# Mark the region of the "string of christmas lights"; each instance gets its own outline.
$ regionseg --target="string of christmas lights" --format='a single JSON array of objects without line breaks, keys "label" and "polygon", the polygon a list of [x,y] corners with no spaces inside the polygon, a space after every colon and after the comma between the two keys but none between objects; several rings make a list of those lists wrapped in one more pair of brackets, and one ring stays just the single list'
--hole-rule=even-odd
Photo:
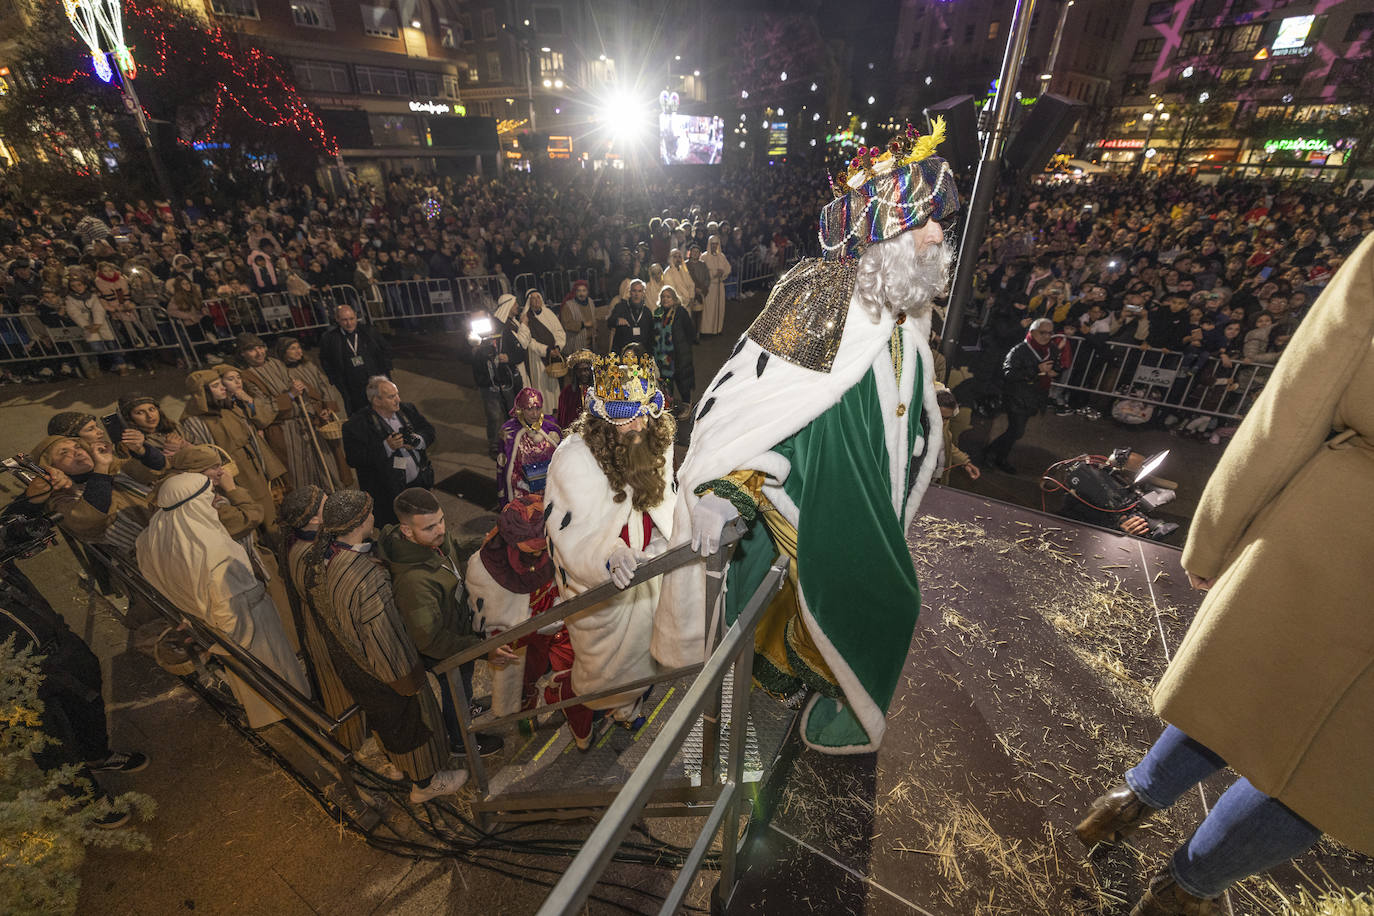
[{"label": "string of christmas lights", "polygon": [[[201,48],[201,63],[227,65],[233,76],[234,87],[225,79],[216,80],[212,115],[203,142],[213,142],[219,137],[223,118],[229,115],[242,116],[266,128],[295,130],[312,146],[330,156],[338,155],[338,144],[325,128],[323,122],[300,95],[293,82],[285,77],[277,61],[257,48],[239,48],[221,28],[214,25],[200,29],[206,38],[208,48]],[[154,4],[143,6],[128,1],[124,6],[126,14],[140,20],[140,29],[152,44],[152,59],[145,60],[142,69],[146,75],[162,78],[167,76],[167,60],[172,51],[168,36],[183,25],[182,21],[170,18],[162,8]],[[67,85],[87,75],[78,68],[69,76],[49,75],[44,79]],[[102,63],[109,70],[105,56],[93,45],[97,73]],[[245,98],[235,87],[243,87],[261,95]],[[117,49],[116,54],[123,70],[123,60]],[[125,49],[132,70],[132,56]],[[71,8],[75,0],[63,0]],[[101,78],[109,81],[113,74]]]}]

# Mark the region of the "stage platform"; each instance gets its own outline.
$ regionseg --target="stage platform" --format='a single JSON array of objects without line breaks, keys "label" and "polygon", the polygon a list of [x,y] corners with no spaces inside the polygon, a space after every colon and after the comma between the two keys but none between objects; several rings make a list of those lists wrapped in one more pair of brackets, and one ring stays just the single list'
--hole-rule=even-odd
[{"label": "stage platform", "polygon": [[[1071,832],[1082,810],[1138,760],[1162,727],[1147,705],[1150,692],[1196,611],[1201,595],[1189,588],[1175,549],[949,489],[932,487],[907,537],[922,586],[923,606],[902,681],[889,713],[887,737],[877,755],[830,757],[798,749],[790,736],[772,817],[752,824],[741,856],[742,877],[729,903],[728,914],[925,914],[929,916],[1127,914],[1147,879],[1234,777],[1219,774],[1136,835],[1130,847],[1087,852]],[[1363,890],[1374,878],[1370,861],[1326,842],[1298,862],[1307,875]],[[1231,914],[1279,914],[1279,899],[1265,881],[1253,879],[1230,893]],[[1308,884],[1290,867],[1273,875],[1288,891]]]}]

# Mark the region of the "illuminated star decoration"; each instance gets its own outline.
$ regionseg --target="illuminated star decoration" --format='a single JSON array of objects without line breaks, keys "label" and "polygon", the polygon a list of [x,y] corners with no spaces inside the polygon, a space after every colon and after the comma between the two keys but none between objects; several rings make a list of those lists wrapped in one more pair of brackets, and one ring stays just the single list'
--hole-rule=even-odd
[{"label": "illuminated star decoration", "polygon": [[100,46],[100,32],[95,13],[87,0],[63,0],[65,12],[77,33],[91,51],[94,72],[104,83],[112,80],[113,74],[105,55]]},{"label": "illuminated star decoration", "polygon": [[423,204],[423,208],[425,215],[428,220],[432,221],[438,218],[442,209],[440,201],[430,196]]},{"label": "illuminated star decoration", "polygon": [[[338,155],[338,144],[286,74],[280,62],[256,48],[240,46],[233,36],[216,27],[199,27],[206,47],[200,49],[201,63],[211,66],[226,65],[232,70],[233,81],[216,80],[212,117],[199,142],[218,143],[221,118],[228,115],[245,117],[264,127],[288,129],[297,132],[312,146],[330,157]],[[105,54],[99,51],[99,14],[92,11],[106,4],[111,22],[120,24],[109,42],[126,77],[134,78],[133,58],[124,42],[120,0],[63,0],[63,5],[81,38],[90,46],[97,75],[107,82],[114,77]],[[168,37],[183,27],[182,21],[156,4],[140,5],[130,4],[125,11],[148,46],[141,69],[154,79],[167,76],[168,57],[174,53]],[[68,85],[84,76],[79,70],[66,75],[47,74],[42,79]]]},{"label": "illuminated star decoration", "polygon": [[129,79],[136,78],[136,68],[132,54],[125,41],[124,35],[121,0],[82,0],[83,4],[93,8],[98,22],[122,74]]}]

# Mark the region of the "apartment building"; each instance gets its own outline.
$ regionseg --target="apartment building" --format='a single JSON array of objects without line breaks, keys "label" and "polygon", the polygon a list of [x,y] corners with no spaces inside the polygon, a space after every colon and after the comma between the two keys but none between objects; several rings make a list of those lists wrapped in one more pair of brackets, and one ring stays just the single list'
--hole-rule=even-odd
[{"label": "apartment building", "polygon": [[1148,169],[1181,169],[1253,176],[1338,178],[1348,174],[1352,155],[1371,140],[1371,95],[1374,91],[1374,10],[1367,0],[1137,0],[1129,6],[1127,25],[1114,66],[1119,74],[1119,108],[1100,144],[1102,160]]},{"label": "apartment building", "polygon": [[288,63],[300,90],[319,112],[328,130],[338,139],[344,163],[365,173],[394,171],[402,168],[429,169],[455,173],[496,169],[499,154],[494,121],[469,111],[462,90],[470,72],[470,56],[463,48],[468,21],[466,9],[455,0],[191,0],[201,5],[207,18],[225,28],[241,31]]}]

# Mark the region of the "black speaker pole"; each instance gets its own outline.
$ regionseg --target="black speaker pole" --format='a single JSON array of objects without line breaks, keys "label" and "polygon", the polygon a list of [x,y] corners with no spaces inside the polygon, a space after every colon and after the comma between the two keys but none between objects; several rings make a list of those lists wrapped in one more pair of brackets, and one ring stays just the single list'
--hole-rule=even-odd
[{"label": "black speaker pole", "polygon": [[948,370],[955,368],[964,315],[971,296],[975,266],[987,224],[1001,169],[1001,155],[1005,143],[1007,122],[1015,96],[1017,79],[1028,41],[1035,0],[1016,0],[1009,37],[994,102],[994,112],[966,211],[967,215],[957,257],[956,275],[950,295],[942,335],[942,347]]}]

